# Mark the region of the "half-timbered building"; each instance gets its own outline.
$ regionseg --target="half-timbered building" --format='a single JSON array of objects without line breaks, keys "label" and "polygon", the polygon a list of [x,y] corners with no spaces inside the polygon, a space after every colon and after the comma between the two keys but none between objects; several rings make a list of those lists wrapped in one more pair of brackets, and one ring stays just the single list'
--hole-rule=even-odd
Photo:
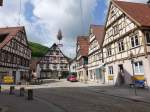
[{"label": "half-timbered building", "polygon": [[89,81],[98,82],[104,83],[104,77],[105,79],[104,74],[103,64],[102,45],[103,39],[104,35],[103,37],[104,30],[104,26],[98,25],[91,25],[90,28],[89,43],[88,58],[88,79]]},{"label": "half-timbered building", "polygon": [[28,76],[29,78],[29,64],[31,57],[31,49],[30,51],[29,47],[26,34],[25,29],[24,27],[9,27],[5,28],[0,28],[0,79],[2,80],[5,75],[12,75],[14,78],[14,83],[17,83],[21,81],[19,80],[26,79]]},{"label": "half-timbered building", "polygon": [[40,61],[38,62],[37,67],[37,73],[38,77],[43,78],[52,78],[54,79],[60,77],[58,76],[60,71],[61,76],[63,76],[63,74],[67,74],[69,71],[69,58],[64,55],[58,45],[54,43],[47,53],[46,54],[46,55],[42,57]]},{"label": "half-timbered building", "polygon": [[87,66],[88,62],[88,49],[89,45],[88,36],[79,36],[77,39],[77,43],[76,47],[77,45],[76,51],[77,57],[76,61],[77,65],[76,69],[77,75],[78,80],[81,81],[87,81],[88,79],[88,70]]},{"label": "half-timbered building", "polygon": [[105,30],[103,46],[105,48],[103,49],[104,55],[104,60],[106,64],[106,81],[109,83],[120,84],[118,85],[124,84],[128,84],[132,83],[132,79],[134,78],[141,79],[147,79],[149,86],[150,84],[150,45],[150,6],[149,4],[137,3],[125,2],[123,1],[111,0],[105,26]]},{"label": "half-timbered building", "polygon": [[76,61],[76,57],[69,62],[70,69],[70,73],[73,74],[77,74],[76,71],[77,64]]}]

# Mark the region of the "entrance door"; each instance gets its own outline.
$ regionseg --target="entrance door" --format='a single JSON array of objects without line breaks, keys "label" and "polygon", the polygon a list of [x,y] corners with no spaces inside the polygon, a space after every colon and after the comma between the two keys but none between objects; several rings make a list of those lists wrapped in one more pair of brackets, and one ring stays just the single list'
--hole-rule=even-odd
[{"label": "entrance door", "polygon": [[97,70],[96,68],[96,79],[98,83],[100,81],[102,84],[104,82],[104,78],[102,72],[102,68],[98,68]]},{"label": "entrance door", "polygon": [[13,70],[12,75],[14,79],[14,85],[16,82],[16,71],[14,71]]},{"label": "entrance door", "polygon": [[123,85],[125,82],[124,76],[123,72],[124,74],[124,69],[123,64],[119,64],[121,65],[118,65],[119,70],[118,77],[118,81],[120,85]]}]

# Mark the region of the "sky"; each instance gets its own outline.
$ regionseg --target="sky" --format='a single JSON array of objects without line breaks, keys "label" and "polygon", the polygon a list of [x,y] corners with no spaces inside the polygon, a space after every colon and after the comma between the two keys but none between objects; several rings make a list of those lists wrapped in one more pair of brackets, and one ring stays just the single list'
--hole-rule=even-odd
[{"label": "sky", "polygon": [[[89,31],[89,28],[90,24],[94,24],[103,25],[105,24],[105,20],[110,0],[4,0],[4,6],[0,8],[0,27],[17,26],[25,26],[26,31],[28,40],[34,42],[39,43],[48,47],[49,47],[54,43],[58,43],[57,38],[57,33],[60,28],[62,30],[63,38],[61,42],[63,45],[62,50],[64,54],[70,57],[75,57],[76,46],[76,42],[77,36],[84,35],[88,35]],[[145,3],[149,0],[119,0],[122,1],[137,2],[144,3]]]}]

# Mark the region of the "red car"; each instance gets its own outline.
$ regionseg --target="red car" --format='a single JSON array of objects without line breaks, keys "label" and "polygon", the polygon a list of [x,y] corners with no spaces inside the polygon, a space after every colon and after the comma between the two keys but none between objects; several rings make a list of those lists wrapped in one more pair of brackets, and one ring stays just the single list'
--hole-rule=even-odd
[{"label": "red car", "polygon": [[73,75],[69,75],[67,78],[67,81],[73,82],[77,82],[77,77]]}]

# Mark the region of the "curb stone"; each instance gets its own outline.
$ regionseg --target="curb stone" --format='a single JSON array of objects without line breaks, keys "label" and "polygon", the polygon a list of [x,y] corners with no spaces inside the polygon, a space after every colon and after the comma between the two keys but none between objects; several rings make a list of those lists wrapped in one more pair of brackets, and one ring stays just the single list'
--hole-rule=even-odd
[{"label": "curb stone", "polygon": [[123,96],[119,95],[121,96],[118,95],[110,94],[103,92],[96,91],[94,92],[106,95],[120,98],[130,100],[136,102],[141,102],[145,103],[150,104],[150,102],[149,101],[145,101],[143,97],[139,97],[138,99],[130,97]]}]

